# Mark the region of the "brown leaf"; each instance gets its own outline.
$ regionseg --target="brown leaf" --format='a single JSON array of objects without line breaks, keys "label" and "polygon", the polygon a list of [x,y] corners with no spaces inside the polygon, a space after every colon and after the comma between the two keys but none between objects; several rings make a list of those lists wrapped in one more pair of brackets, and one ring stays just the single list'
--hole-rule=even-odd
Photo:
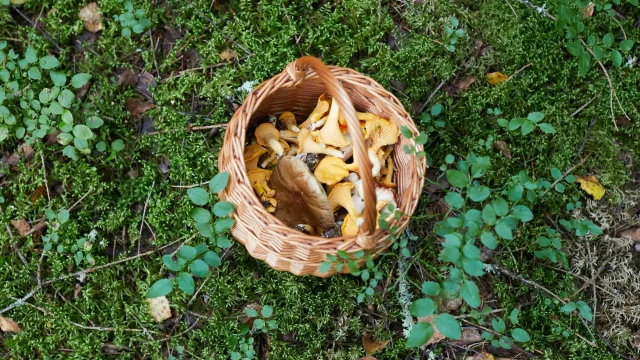
[{"label": "brown leaf", "polygon": [[119,74],[118,79],[116,85],[118,86],[131,87],[135,87],[138,82],[138,75],[131,69],[127,68]]},{"label": "brown leaf", "polygon": [[507,81],[508,77],[504,74],[500,72],[495,72],[491,73],[487,73],[487,80],[489,84],[494,86],[497,85],[501,84]]},{"label": "brown leaf", "polygon": [[160,322],[170,318],[172,316],[170,307],[168,299],[164,296],[160,296],[155,298],[147,299],[149,305],[149,309],[153,318],[158,322]]},{"label": "brown leaf", "polygon": [[74,93],[77,98],[82,99],[85,97],[88,92],[89,89],[92,84],[92,82],[93,81],[89,80],[83,86],[79,88],[74,90]]},{"label": "brown leaf", "polygon": [[123,352],[128,352],[132,351],[132,349],[126,346],[122,345],[116,345],[112,343],[104,343],[100,345],[100,349],[104,354],[113,355],[121,354]]},{"label": "brown leaf", "polygon": [[58,135],[62,132],[60,131],[62,130],[56,129],[53,133],[46,135],[44,139],[46,144],[50,146],[56,144]]},{"label": "brown leaf", "polygon": [[130,98],[126,100],[125,108],[132,116],[136,116],[156,107],[156,105],[152,103],[146,102],[142,99],[138,98]]},{"label": "brown leaf", "polygon": [[35,204],[39,198],[40,199],[45,193],[46,195],[46,187],[44,186],[40,186],[38,187],[37,187],[32,195],[31,200],[32,200],[32,204]]},{"label": "brown leaf", "polygon": [[154,88],[156,84],[155,80],[152,74],[148,72],[142,72],[138,78],[138,82],[135,88],[137,92],[148,98],[152,98],[151,94],[149,90],[150,88]]},{"label": "brown leaf", "polygon": [[435,315],[431,315],[427,317],[418,317],[418,322],[429,322],[432,326],[434,330],[434,334],[432,336],[421,348],[425,348],[430,345],[438,343],[444,339],[445,339],[445,337],[437,328],[435,324]]},{"label": "brown leaf", "polygon": [[494,149],[498,150],[503,153],[503,154],[506,158],[510,160],[512,159],[512,155],[510,150],[507,145],[506,142],[502,141],[495,141],[493,145]]},{"label": "brown leaf", "polygon": [[[243,311],[242,315],[238,318],[242,323],[247,324],[248,327],[251,328],[253,327],[253,323],[256,318],[250,317]],[[255,303],[250,303],[246,305],[246,308],[250,308],[256,310],[260,315],[262,307],[259,304]]]},{"label": "brown leaf", "polygon": [[447,90],[450,95],[455,96],[469,89],[472,84],[476,81],[476,77],[474,76],[470,76],[459,79],[454,80],[453,84]]},{"label": "brown leaf", "polygon": [[369,355],[362,357],[357,360],[378,360],[374,357]]},{"label": "brown leaf", "polygon": [[220,53],[220,58],[224,61],[231,61],[233,58],[237,57],[237,53],[233,49],[229,48]]},{"label": "brown leaf", "polygon": [[84,20],[84,28],[91,32],[95,33],[102,30],[102,16],[100,10],[98,6],[95,2],[91,2],[86,6],[81,9],[78,15],[80,19]]},{"label": "brown leaf", "polygon": [[461,338],[460,340],[453,341],[451,342],[460,345],[466,345],[474,343],[482,342],[484,340],[483,339],[479,332],[476,328],[470,327],[466,327],[462,329],[462,333]]},{"label": "brown leaf", "polygon": [[15,333],[22,332],[22,330],[19,326],[13,319],[5,317],[0,316],[0,330],[4,332],[11,332]]},{"label": "brown leaf", "polygon": [[9,167],[16,165],[19,161],[20,157],[17,152],[13,152],[11,155],[5,154],[2,156],[2,160],[0,161]]},{"label": "brown leaf", "polygon": [[82,286],[78,283],[77,282],[74,291],[74,299],[78,299],[82,294]]},{"label": "brown leaf", "polygon": [[383,341],[379,340],[375,340],[371,335],[367,334],[362,336],[362,343],[366,354],[370,355],[377,352],[382,350],[389,344],[390,340]]},{"label": "brown leaf", "polygon": [[25,143],[20,143],[22,144],[19,144],[17,149],[18,153],[22,153],[23,158],[28,161],[32,159],[34,155],[34,151],[32,146]]},{"label": "brown leaf", "polygon": [[592,2],[590,2],[587,6],[582,9],[582,14],[583,18],[588,18],[592,16],[594,12],[594,10],[595,4]]},{"label": "brown leaf", "polygon": [[14,227],[18,232],[21,237],[26,236],[26,235],[31,229],[31,227],[28,222],[24,221],[26,220],[22,218],[18,220],[11,220],[11,222]]},{"label": "brown leaf", "polygon": [[631,228],[623,231],[618,235],[621,237],[628,238],[636,242],[640,242],[640,227],[634,227],[636,228]]}]

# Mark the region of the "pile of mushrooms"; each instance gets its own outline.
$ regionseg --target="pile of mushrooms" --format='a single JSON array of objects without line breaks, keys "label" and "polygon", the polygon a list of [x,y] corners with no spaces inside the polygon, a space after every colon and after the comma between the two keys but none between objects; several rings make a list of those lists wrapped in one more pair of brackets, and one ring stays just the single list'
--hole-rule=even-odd
[{"label": "pile of mushrooms", "polygon": [[[308,234],[326,237],[354,236],[363,222],[364,198],[362,183],[358,174],[359,166],[352,159],[353,151],[351,137],[344,117],[337,103],[324,94],[319,97],[316,107],[304,122],[298,124],[295,115],[290,112],[284,112],[277,119],[270,115],[270,122],[261,123],[256,129],[251,143],[244,148],[244,159],[249,181],[266,210],[291,227]],[[365,141],[369,160],[372,165],[372,174],[376,182],[376,206],[379,217],[382,210],[390,204],[397,206],[393,176],[394,166],[391,154],[399,138],[399,128],[392,122],[370,113],[357,112]]]}]

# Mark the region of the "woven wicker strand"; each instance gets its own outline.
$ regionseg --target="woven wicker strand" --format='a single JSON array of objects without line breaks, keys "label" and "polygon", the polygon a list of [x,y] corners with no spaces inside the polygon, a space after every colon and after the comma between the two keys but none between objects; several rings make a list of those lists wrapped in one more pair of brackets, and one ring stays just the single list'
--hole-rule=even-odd
[{"label": "woven wicker strand", "polygon": [[[231,231],[235,239],[244,245],[253,257],[264,261],[275,270],[288,271],[296,275],[313,275],[325,278],[336,273],[335,267],[325,274],[318,270],[328,254],[336,254],[339,249],[351,253],[363,250],[375,257],[392,244],[387,239],[389,233],[376,228],[375,187],[363,137],[360,131],[351,131],[354,148],[354,160],[359,164],[365,197],[364,221],[357,236],[332,238],[324,238],[308,235],[288,227],[264,209],[248,180],[243,157],[247,131],[254,128],[266,119],[268,114],[279,114],[285,111],[292,111],[298,119],[305,119],[315,106],[321,93],[328,93],[337,101],[345,116],[349,129],[360,129],[355,109],[372,113],[392,121],[398,126],[406,126],[416,135],[417,128],[397,98],[371,79],[351,69],[324,65],[318,58],[307,56],[290,63],[282,73],[262,83],[251,92],[229,122],[219,157],[219,170],[228,172],[230,176],[229,186],[219,194],[222,199],[234,203],[236,207],[234,215],[236,222]],[[389,225],[402,231],[406,226],[410,215],[415,211],[424,181],[425,159],[418,159],[415,154],[406,154],[403,149],[405,145],[416,146],[416,153],[423,149],[413,141],[402,137],[392,152],[393,156],[398,208],[405,215],[398,220],[391,220]],[[342,273],[349,273],[348,267],[343,267]],[[360,259],[358,266],[365,260]]]}]

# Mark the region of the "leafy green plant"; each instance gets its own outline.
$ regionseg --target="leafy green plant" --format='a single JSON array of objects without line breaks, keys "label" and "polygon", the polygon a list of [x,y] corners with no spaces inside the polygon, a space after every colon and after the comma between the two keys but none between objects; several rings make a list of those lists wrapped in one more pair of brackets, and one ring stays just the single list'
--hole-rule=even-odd
[{"label": "leafy green plant", "polygon": [[45,209],[45,216],[47,220],[47,234],[42,236],[42,240],[44,244],[43,251],[51,251],[54,245],[56,246],[56,250],[59,254],[64,252],[64,245],[60,243],[60,239],[58,233],[59,227],[69,220],[69,211],[65,209],[62,209],[57,212],[50,209]]},{"label": "leafy green plant", "polygon": [[445,28],[445,41],[448,45],[445,46],[450,52],[454,52],[456,49],[455,45],[460,38],[464,37],[465,33],[464,29],[459,28],[459,20],[454,15],[450,20],[450,25]]},{"label": "leafy green plant", "polygon": [[[491,325],[494,332],[483,331],[481,335],[483,339],[490,341],[492,346],[497,347],[501,347],[507,349],[511,349],[515,343],[514,341],[522,343],[530,341],[530,336],[524,329],[515,327],[509,332],[511,337],[507,336],[507,326],[505,321],[501,317],[495,316],[491,321]],[[519,309],[513,309],[509,316],[510,323],[514,326],[518,324],[518,319]]]},{"label": "leafy green plant", "polygon": [[511,131],[519,130],[520,128],[522,135],[526,135],[538,128],[544,132],[544,133],[551,134],[557,133],[555,129],[551,124],[545,122],[541,122],[545,117],[543,113],[539,112],[533,112],[528,114],[527,118],[513,118],[509,121],[503,118],[497,119],[498,125],[506,128]]},{"label": "leafy green plant", "polygon": [[7,43],[3,41],[0,45],[0,81],[4,84],[0,88],[0,116],[3,120],[0,130],[0,142],[13,138],[32,144],[59,129],[61,131],[57,138],[58,142],[65,146],[62,154],[75,160],[78,158],[75,150],[88,155],[96,138],[94,131],[103,125],[103,120],[95,115],[90,115],[80,121],[87,109],[83,108],[71,89],[81,88],[93,77],[86,73],[78,73],[68,78],[68,73],[58,69],[62,63],[53,55],[40,56],[32,46],[27,47],[22,57],[13,50],[7,47]]},{"label": "leafy green plant", "polygon": [[[242,324],[239,335],[238,337],[232,337],[232,345],[238,345],[241,351],[235,351],[230,354],[232,360],[248,360],[255,359],[256,353],[254,349],[255,340],[253,335],[257,333],[267,333],[276,330],[278,326],[277,321],[271,318],[273,315],[273,306],[265,305],[259,311],[250,307],[246,307],[244,310],[245,315],[249,318],[249,322]],[[248,323],[251,323],[251,329],[248,324]]]},{"label": "leafy green plant", "polygon": [[150,27],[150,20],[146,18],[146,14],[144,9],[139,9],[135,10],[132,1],[127,0],[123,3],[125,12],[119,15],[114,15],[114,20],[119,22],[122,29],[120,34],[124,37],[130,37],[132,32],[140,34]]},{"label": "leafy green plant", "polygon": [[[232,203],[221,201],[215,203],[211,206],[212,210],[208,210],[202,207],[196,207],[190,211],[190,216],[194,219],[196,228],[202,236],[208,239],[212,245],[200,244],[195,246],[183,245],[177,250],[175,258],[172,254],[163,255],[162,260],[167,269],[178,274],[173,278],[167,278],[156,281],[150,288],[147,294],[147,298],[152,298],[167,295],[173,290],[175,283],[184,294],[192,295],[195,291],[195,283],[194,276],[201,278],[208,276],[210,267],[215,268],[221,264],[221,260],[216,249],[227,248],[231,246],[231,242],[225,234],[236,222],[229,216],[235,209]],[[222,172],[213,177],[208,184],[211,192],[207,192],[204,188],[196,187],[188,189],[187,194],[193,204],[201,206],[213,203],[211,193],[218,193],[226,187],[229,177],[227,172]],[[217,217],[213,226],[211,220]]]},{"label": "leafy green plant", "polygon": [[361,250],[351,254],[343,250],[338,250],[337,255],[327,254],[327,261],[322,262],[319,271],[326,273],[334,266],[337,272],[341,272],[346,265],[349,269],[351,275],[361,278],[365,283],[362,290],[357,296],[357,300],[359,303],[364,301],[366,296],[372,296],[377,285],[377,282],[383,278],[383,274],[378,268],[378,264],[375,263],[371,255],[368,254],[363,269],[358,269],[357,260],[363,259],[365,256],[365,252]]},{"label": "leafy green plant", "polygon": [[538,249],[533,252],[535,256],[541,259],[547,259],[555,263],[561,262],[565,268],[568,268],[568,263],[566,253],[562,249],[562,245],[559,233],[552,228],[546,227],[546,236],[542,235],[537,238]]},{"label": "leafy green plant", "polygon": [[566,314],[570,314],[577,309],[581,317],[588,321],[592,321],[593,318],[593,314],[591,309],[587,303],[583,301],[579,301],[575,302],[569,302],[560,308],[560,311]]}]

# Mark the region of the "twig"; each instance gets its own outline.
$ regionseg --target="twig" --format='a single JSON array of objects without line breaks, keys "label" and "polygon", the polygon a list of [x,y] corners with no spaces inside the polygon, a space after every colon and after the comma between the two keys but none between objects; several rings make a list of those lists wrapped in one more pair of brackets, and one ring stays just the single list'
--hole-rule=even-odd
[{"label": "twig", "polygon": [[511,4],[510,4],[509,0],[505,0],[507,4],[512,11],[514,15],[514,16],[518,17],[518,16],[515,10]]},{"label": "twig", "polygon": [[522,71],[533,64],[533,62],[531,62],[527,64],[526,65],[519,69],[514,73],[510,76],[509,76],[505,82],[508,82],[510,80]]},{"label": "twig", "polygon": [[[455,316],[456,319],[465,319],[473,316],[469,314],[467,314],[465,315]],[[503,312],[507,309],[503,308],[499,308],[501,309],[496,309],[491,311],[490,314]]]},{"label": "twig", "polygon": [[38,285],[23,297],[17,300],[12,304],[1,310],[0,311],[0,315],[16,307],[23,305],[25,301],[32,297],[44,287],[56,282],[70,278],[88,274],[89,273],[126,262],[149,255],[157,251],[159,251],[172,245],[182,240],[182,238],[170,243],[160,248],[148,251],[147,252],[123,259],[106,264],[95,267],[88,268],[77,272],[60,276],[56,278],[45,281]]},{"label": "twig", "polygon": [[19,248],[18,247],[16,243],[13,243],[14,237],[14,236],[9,225],[6,225],[6,229],[12,241],[12,244],[11,244],[14,250],[17,254],[20,259],[25,266],[28,266],[28,263],[26,259]]},{"label": "twig", "polygon": [[573,117],[579,113],[583,110],[595,100],[600,96],[599,94],[595,96],[590,100],[579,108],[573,113],[569,116],[572,117]]},{"label": "twig", "polygon": [[56,48],[59,52],[62,52],[62,50],[58,44],[57,43],[57,42],[52,39],[47,32],[40,28],[35,26],[33,21],[20,11],[18,7],[14,6],[13,5],[13,9],[33,27],[38,29],[48,41],[50,41]]},{"label": "twig", "polygon": [[[152,33],[151,29],[150,28],[148,31],[150,38],[150,43],[153,61],[154,65],[155,65],[156,71],[158,78],[160,75],[160,74],[155,54],[156,48],[154,48]],[[160,40],[159,38],[158,41]]]},{"label": "twig", "polygon": [[88,326],[84,325],[74,322],[69,322],[73,325],[80,328],[88,330],[107,331],[117,331],[138,332],[145,332],[145,330],[144,329],[140,329],[118,328],[110,327],[92,326]]},{"label": "twig", "polygon": [[90,188],[82,197],[71,206],[69,207],[68,211],[71,211],[87,197],[93,190],[93,188]]},{"label": "twig", "polygon": [[205,185],[209,183],[209,181],[204,182],[199,184],[183,185],[169,185],[173,188],[192,188]]},{"label": "twig", "polygon": [[550,189],[554,188],[556,184],[565,178],[568,174],[572,172],[577,168],[584,164],[584,163],[591,155],[591,153],[589,153],[578,163],[574,165],[565,172],[561,177],[554,181],[548,189],[543,193],[541,197],[543,197]]},{"label": "twig", "polygon": [[225,123],[226,124],[218,124],[203,126],[193,126],[189,125],[187,126],[188,130],[193,131],[197,131],[208,130],[218,128],[225,128],[229,125]]},{"label": "twig", "polygon": [[46,168],[44,159],[43,152],[40,152],[40,156],[42,164],[44,175],[44,179],[47,195],[48,200],[50,203],[51,199],[50,192],[48,185]]},{"label": "twig", "polygon": [[155,184],[155,179],[152,184],[152,186],[148,194],[148,196],[145,202],[143,210],[142,219],[139,232],[138,247],[138,253],[140,253],[141,244],[142,240],[142,232],[144,224],[144,221],[146,214],[147,209],[151,194],[154,188]]},{"label": "twig", "polygon": [[418,113],[422,113],[426,107],[430,102],[437,92],[445,85],[446,81],[444,80],[443,79],[422,105],[419,110]]}]

